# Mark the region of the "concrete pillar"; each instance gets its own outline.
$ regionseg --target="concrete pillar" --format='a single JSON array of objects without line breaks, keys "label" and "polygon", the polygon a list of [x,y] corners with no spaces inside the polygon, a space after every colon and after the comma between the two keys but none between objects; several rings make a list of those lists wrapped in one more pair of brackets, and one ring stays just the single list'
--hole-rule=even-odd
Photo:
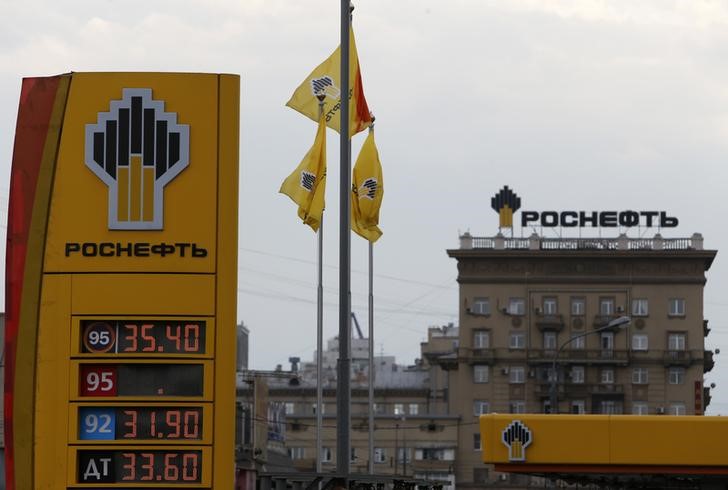
[{"label": "concrete pillar", "polygon": [[540,238],[538,234],[534,232],[529,237],[529,250],[539,250],[540,248]]},{"label": "concrete pillar", "polygon": [[467,231],[462,235],[460,237],[460,249],[472,249],[473,247],[473,239],[472,235],[468,232]]},{"label": "concrete pillar", "polygon": [[658,233],[654,236],[653,240],[652,249],[655,250],[663,250],[664,246],[664,243],[662,235]]},{"label": "concrete pillar", "polygon": [[691,247],[695,250],[703,250],[704,244],[703,246],[704,240],[702,234],[698,233],[694,233],[691,238]]}]

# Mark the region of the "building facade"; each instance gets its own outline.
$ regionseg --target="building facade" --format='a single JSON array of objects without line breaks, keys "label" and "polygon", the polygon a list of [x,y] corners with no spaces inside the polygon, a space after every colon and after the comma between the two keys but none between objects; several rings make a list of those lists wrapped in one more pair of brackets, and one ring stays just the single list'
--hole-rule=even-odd
[{"label": "building facade", "polygon": [[456,350],[428,356],[428,361],[446,371],[450,413],[462,415],[455,466],[459,489],[518,485],[525,482],[507,481],[511,476],[494,474],[480,461],[478,415],[491,412],[518,413],[663,414],[680,415],[702,414],[710,395],[703,385],[703,374],[712,368],[712,353],[704,350],[704,340],[709,330],[703,315],[703,287],[716,251],[704,250],[702,237],[697,234],[685,239],[630,239],[623,235],[613,239],[547,239],[534,235],[526,239],[484,238],[462,235],[459,249],[448,250],[448,255],[457,260],[460,307],[459,337]]},{"label": "building facade", "polygon": [[[369,370],[368,363],[368,339],[357,338],[352,340],[351,472],[369,474],[369,407],[374,411],[373,444],[373,466],[375,475],[397,475],[412,478],[442,481],[445,488],[454,488],[455,463],[458,441],[459,416],[448,412],[446,404],[446,392],[432,389],[430,366],[420,360],[413,366],[404,366],[396,363],[393,356],[374,356],[374,400],[371,406],[368,397]],[[316,472],[316,365],[313,361],[296,365],[298,358],[292,358],[291,370],[286,372],[296,375],[296,383],[284,378],[269,380],[269,403],[281,405],[285,414],[285,444],[296,471]],[[336,468],[336,380],[335,372],[338,339],[330,339],[323,355],[323,387],[321,468],[323,472],[333,472]]]}]

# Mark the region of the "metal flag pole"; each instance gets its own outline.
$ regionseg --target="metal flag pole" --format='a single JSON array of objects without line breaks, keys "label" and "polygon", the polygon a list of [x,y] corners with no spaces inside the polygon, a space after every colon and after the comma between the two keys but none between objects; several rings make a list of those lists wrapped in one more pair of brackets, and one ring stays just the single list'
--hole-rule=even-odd
[{"label": "metal flag pole", "polygon": [[349,69],[350,61],[349,57],[350,5],[349,0],[341,0],[341,10],[340,14],[341,24],[341,82],[340,129],[340,219],[339,272],[339,356],[337,364],[337,472],[348,481],[350,470],[350,408],[351,397],[350,386],[351,358],[351,327],[350,276],[351,258],[350,213],[351,172],[349,126],[349,98],[350,90]]},{"label": "metal flag pole", "polygon": [[[322,373],[323,365],[322,357],[323,343],[323,297],[322,274],[323,246],[323,212],[322,217],[317,234],[318,239],[317,262],[317,272],[318,276],[317,287],[317,354],[316,358],[317,368],[317,373],[316,427],[316,471],[318,474],[322,473],[322,450],[323,388],[322,383],[323,377]],[[325,94],[318,94],[317,97],[319,101],[319,120],[322,116],[324,111],[324,106]]]},{"label": "metal flag pole", "polygon": [[373,279],[373,244],[370,240],[368,243],[369,259],[369,286],[368,307],[369,329],[368,333],[369,339],[369,365],[368,394],[369,408],[368,431],[369,459],[369,463],[368,467],[370,476],[374,474],[374,411],[373,407],[374,399],[374,380],[375,376],[374,355],[374,328]]}]

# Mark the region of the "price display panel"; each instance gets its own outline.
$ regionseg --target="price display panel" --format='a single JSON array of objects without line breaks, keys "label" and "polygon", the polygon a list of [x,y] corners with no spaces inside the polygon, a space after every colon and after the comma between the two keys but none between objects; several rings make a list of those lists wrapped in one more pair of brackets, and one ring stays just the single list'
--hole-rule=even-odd
[{"label": "price display panel", "polygon": [[72,399],[97,397],[156,398],[174,398],[172,397],[207,399],[211,398],[212,374],[212,361],[188,362],[153,362],[136,360],[120,363],[91,363],[72,361],[72,365],[76,375],[77,384],[70,386]]},{"label": "price display panel", "polygon": [[176,488],[183,486],[197,487],[210,485],[211,452],[208,447],[183,447],[147,448],[129,447],[109,449],[103,448],[79,448],[72,452],[71,457],[76,463],[71,465],[74,473],[71,480],[76,484],[120,484],[152,486],[163,488],[172,485]]},{"label": "price display panel", "polygon": [[211,404],[197,405],[162,404],[147,405],[133,404],[108,406],[86,404],[74,407],[69,425],[71,433],[75,435],[77,442],[85,442],[106,441],[120,443],[135,441],[147,441],[157,443],[171,444],[188,443],[193,444],[210,443],[212,427],[212,408]]},{"label": "price display panel", "polygon": [[101,318],[83,319],[75,318],[74,325],[79,341],[74,348],[81,355],[161,356],[187,356],[210,357],[212,353],[209,347],[215,344],[209,340],[213,334],[211,326],[213,322],[208,319],[203,320],[186,318],[176,319],[107,319]]}]

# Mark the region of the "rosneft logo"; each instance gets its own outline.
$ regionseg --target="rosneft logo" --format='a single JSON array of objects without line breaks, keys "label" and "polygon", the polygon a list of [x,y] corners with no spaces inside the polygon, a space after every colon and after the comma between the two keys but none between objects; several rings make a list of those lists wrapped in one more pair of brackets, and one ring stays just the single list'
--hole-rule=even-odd
[{"label": "rosneft logo", "polygon": [[322,96],[326,96],[335,100],[338,100],[340,96],[340,89],[335,85],[332,76],[325,75],[311,80],[311,86],[312,94],[317,97]]},{"label": "rosneft logo", "polygon": [[532,441],[532,435],[530,429],[519,420],[514,420],[502,431],[502,441],[509,450],[509,461],[514,462],[522,462],[526,461],[526,456],[525,451],[526,447],[530,445]]},{"label": "rosneft logo", "polygon": [[164,187],[189,165],[189,125],[177,124],[177,114],[164,112],[164,101],[152,100],[152,90],[148,88],[123,89],[122,100],[111,100],[109,112],[99,112],[96,124],[87,124],[85,131],[85,165],[108,186],[108,228],[114,230],[163,230],[164,206]]},{"label": "rosneft logo", "polygon": [[508,186],[504,186],[495,196],[491,198],[491,205],[492,209],[499,213],[499,227],[504,227],[513,228],[513,213],[519,209],[521,205],[521,200]]}]

